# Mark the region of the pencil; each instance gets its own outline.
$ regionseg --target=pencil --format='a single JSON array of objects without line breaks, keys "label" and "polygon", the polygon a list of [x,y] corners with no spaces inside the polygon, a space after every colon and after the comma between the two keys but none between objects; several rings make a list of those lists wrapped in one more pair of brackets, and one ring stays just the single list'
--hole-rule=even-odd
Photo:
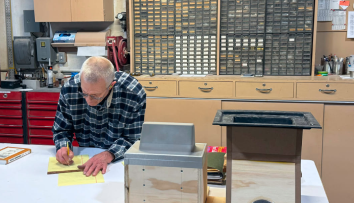
[{"label": "pencil", "polygon": [[69,156],[70,149],[69,148],[68,141],[67,143],[67,155]]}]

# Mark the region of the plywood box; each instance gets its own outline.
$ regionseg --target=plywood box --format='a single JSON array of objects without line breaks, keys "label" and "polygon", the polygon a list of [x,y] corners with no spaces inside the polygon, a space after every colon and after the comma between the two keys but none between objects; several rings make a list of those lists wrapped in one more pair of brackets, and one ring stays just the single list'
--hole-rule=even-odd
[{"label": "plywood box", "polygon": [[193,203],[205,203],[207,194],[207,174],[206,143],[194,143],[194,124],[187,124],[147,122],[143,124],[141,141],[137,141],[125,154],[125,203],[139,203],[143,202],[156,203],[180,203],[184,202]]}]

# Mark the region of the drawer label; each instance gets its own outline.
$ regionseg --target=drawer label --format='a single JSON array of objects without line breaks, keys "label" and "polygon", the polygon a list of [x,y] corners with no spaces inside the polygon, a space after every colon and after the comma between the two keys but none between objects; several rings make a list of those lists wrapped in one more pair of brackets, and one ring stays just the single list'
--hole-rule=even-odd
[{"label": "drawer label", "polygon": [[8,93],[12,93],[9,91],[0,91],[0,93],[4,93],[4,94]]}]

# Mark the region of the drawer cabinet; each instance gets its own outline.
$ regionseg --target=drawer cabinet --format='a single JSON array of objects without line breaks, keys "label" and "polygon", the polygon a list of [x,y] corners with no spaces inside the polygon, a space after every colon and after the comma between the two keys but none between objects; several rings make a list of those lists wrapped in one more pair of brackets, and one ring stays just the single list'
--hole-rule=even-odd
[{"label": "drawer cabinet", "polygon": [[202,81],[198,82],[190,81],[180,81],[179,84],[179,96],[184,97],[206,98],[228,98],[233,97],[234,88],[233,87],[233,82],[216,82]]},{"label": "drawer cabinet", "polygon": [[15,143],[22,144],[24,143],[24,139],[22,108],[22,92],[9,92],[7,93],[0,93],[0,143]]},{"label": "drawer cabinet", "polygon": [[346,83],[297,83],[297,98],[300,99],[321,100],[354,100],[354,84]]},{"label": "drawer cabinet", "polygon": [[156,96],[176,96],[177,86],[177,82],[175,81],[139,81],[139,82],[143,87],[148,97],[149,96],[153,97]]},{"label": "drawer cabinet", "polygon": [[277,83],[273,82],[269,83],[255,82],[236,82],[236,97],[239,98],[256,98],[260,99],[277,98],[293,98],[294,96],[294,84],[292,83]]}]

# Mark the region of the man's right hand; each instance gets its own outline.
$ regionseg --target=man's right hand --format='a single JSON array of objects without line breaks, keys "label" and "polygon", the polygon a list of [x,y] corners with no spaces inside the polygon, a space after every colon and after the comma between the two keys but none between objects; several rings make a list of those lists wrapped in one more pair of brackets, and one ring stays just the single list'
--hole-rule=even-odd
[{"label": "man's right hand", "polygon": [[70,149],[69,155],[68,157],[67,151],[67,147],[63,147],[57,151],[56,156],[56,160],[60,163],[66,165],[70,165],[74,162],[72,160],[74,156],[74,154]]}]

